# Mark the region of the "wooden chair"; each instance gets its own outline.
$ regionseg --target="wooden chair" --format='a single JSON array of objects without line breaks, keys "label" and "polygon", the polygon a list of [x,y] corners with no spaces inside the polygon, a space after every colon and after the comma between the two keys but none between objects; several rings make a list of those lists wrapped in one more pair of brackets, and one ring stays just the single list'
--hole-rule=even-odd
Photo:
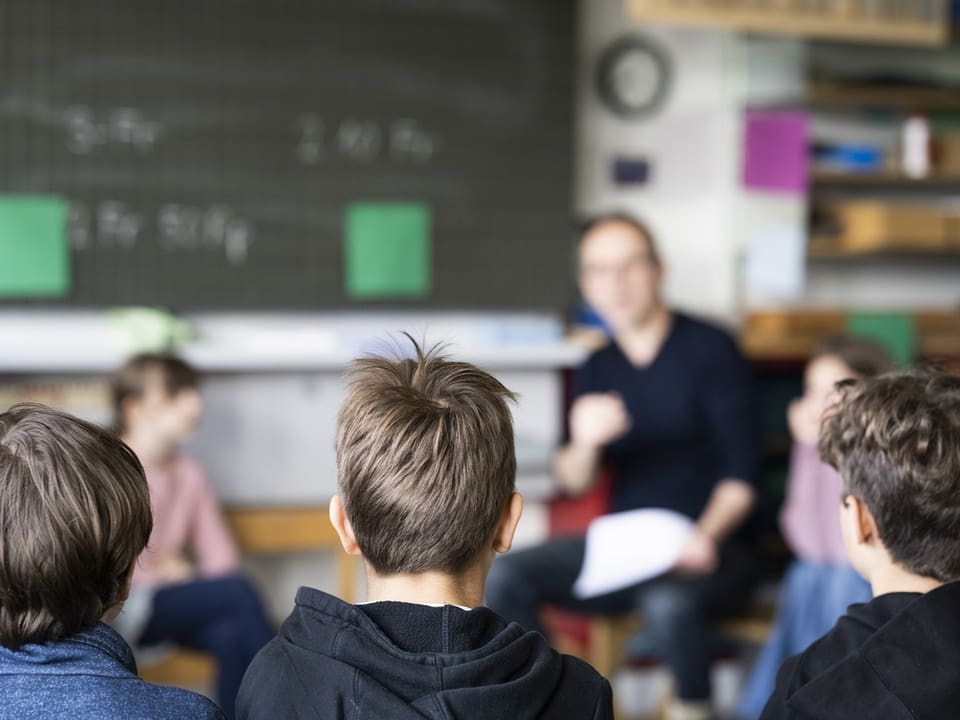
[{"label": "wooden chair", "polygon": [[[642,618],[638,613],[632,612],[616,616],[606,617],[594,617],[589,619],[589,635],[590,641],[583,659],[587,660],[599,672],[606,677],[610,678],[622,667],[626,658],[626,652],[631,638],[642,629]],[[744,616],[723,619],[716,624],[715,629],[723,638],[746,645],[763,644],[772,629],[774,608],[758,606],[750,609]]]},{"label": "wooden chair", "polygon": [[[623,665],[631,638],[642,629],[643,621],[639,613],[633,612],[608,617],[579,615],[549,608],[544,612],[544,619],[553,639],[553,644],[559,651],[577,656],[587,661],[604,677],[612,678]],[[610,472],[604,472],[591,492],[577,498],[562,498],[552,501],[549,510],[551,536],[585,532],[591,520],[607,511],[612,479]],[[757,607],[751,609],[742,617],[724,619],[717,624],[716,628],[722,636],[738,643],[757,644],[764,642],[772,627],[774,607]],[[661,701],[658,716],[662,716],[672,699],[672,691]]]},{"label": "wooden chair", "polygon": [[[593,660],[613,655],[608,650],[594,651],[593,647],[608,648],[610,635],[606,626],[595,624],[591,617],[555,608],[546,608],[543,612],[543,621],[550,634],[553,645],[562,652],[579,657],[589,662],[603,674],[608,675],[598,668]],[[583,495],[571,498],[562,496],[554,499],[549,503],[548,512],[549,535],[553,537],[584,534],[591,520],[607,512],[612,479],[612,475],[604,472],[592,489]]]}]

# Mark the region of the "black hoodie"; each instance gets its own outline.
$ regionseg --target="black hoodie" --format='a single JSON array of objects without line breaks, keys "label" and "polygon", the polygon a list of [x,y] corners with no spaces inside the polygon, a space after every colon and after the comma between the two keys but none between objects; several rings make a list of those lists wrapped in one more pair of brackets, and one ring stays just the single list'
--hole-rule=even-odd
[{"label": "black hoodie", "polygon": [[882,595],[865,604],[852,606],[831,631],[801,654],[786,661],[778,676],[776,688],[761,716],[761,720],[955,720],[960,717],[960,583],[950,583],[925,594],[895,593]]},{"label": "black hoodie", "polygon": [[334,719],[367,720],[396,720],[505,718],[512,720],[543,718],[599,720],[613,717],[610,684],[585,662],[553,652],[542,635],[526,631],[483,607],[468,611],[452,606],[433,607],[406,603],[386,602],[355,606],[312,588],[299,589],[294,610],[281,627],[280,633],[258,654],[245,675],[238,698],[238,720]]}]

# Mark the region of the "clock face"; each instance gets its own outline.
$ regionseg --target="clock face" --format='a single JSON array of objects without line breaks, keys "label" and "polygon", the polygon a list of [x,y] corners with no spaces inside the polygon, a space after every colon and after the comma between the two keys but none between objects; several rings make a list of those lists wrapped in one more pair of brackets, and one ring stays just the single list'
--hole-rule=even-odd
[{"label": "clock face", "polygon": [[637,35],[619,40],[607,48],[600,58],[597,81],[600,97],[609,109],[622,117],[638,117],[656,110],[662,103],[668,87],[669,67],[665,54],[656,45]]},{"label": "clock face", "polygon": [[659,90],[661,79],[660,67],[655,59],[645,51],[633,48],[619,55],[611,70],[611,81],[613,90],[625,105],[638,108],[647,106],[654,100]]}]

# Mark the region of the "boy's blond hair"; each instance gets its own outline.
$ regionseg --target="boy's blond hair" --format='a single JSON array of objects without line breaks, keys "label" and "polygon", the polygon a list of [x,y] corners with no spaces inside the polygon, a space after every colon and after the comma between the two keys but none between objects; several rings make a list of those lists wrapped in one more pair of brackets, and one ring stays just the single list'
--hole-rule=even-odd
[{"label": "boy's blond hair", "polygon": [[376,572],[383,575],[437,571],[456,573],[468,567],[490,543],[515,486],[516,465],[512,417],[507,402],[516,396],[491,375],[467,363],[448,361],[434,349],[426,353],[411,337],[416,359],[392,360],[380,357],[357,360],[353,366],[348,393],[339,411],[336,444],[339,489],[348,518],[363,556]]}]

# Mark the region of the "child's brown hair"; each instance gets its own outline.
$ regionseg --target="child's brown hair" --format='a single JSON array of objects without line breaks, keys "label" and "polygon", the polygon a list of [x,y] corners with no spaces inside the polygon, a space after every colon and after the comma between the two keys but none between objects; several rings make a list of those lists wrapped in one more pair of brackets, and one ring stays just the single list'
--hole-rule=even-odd
[{"label": "child's brown hair", "polygon": [[120,599],[136,559],[147,544],[152,527],[149,491],[141,464],[133,452],[115,434],[62,412],[37,404],[19,404],[0,414],[0,645],[14,649],[25,643],[55,641],[95,624],[107,610]]},{"label": "child's brown hair", "polygon": [[943,581],[960,579],[960,378],[935,371],[891,373],[867,380],[854,381],[841,387],[842,397],[823,425],[819,444],[821,457],[841,473],[844,493],[862,500],[874,517],[880,539],[894,561],[915,574]]},{"label": "child's brown hair", "polygon": [[878,342],[870,338],[846,335],[837,335],[825,339],[814,351],[811,360],[830,356],[838,358],[849,368],[862,378],[872,377],[894,369],[895,365],[888,351]]},{"label": "child's brown hair", "polygon": [[507,402],[516,397],[494,377],[470,364],[446,360],[434,350],[425,353],[414,340],[415,359],[364,358],[355,362],[347,395],[339,411],[336,444],[339,489],[346,513],[365,559],[380,575],[438,571],[454,573],[466,568],[490,542],[515,486],[516,465],[512,417]]},{"label": "child's brown hair", "polygon": [[182,390],[195,389],[199,384],[199,376],[196,370],[185,361],[173,355],[158,353],[141,353],[131,358],[112,374],[110,381],[110,387],[113,412],[113,429],[121,435],[128,430],[125,419],[125,406],[128,401],[141,399],[153,384],[160,384],[168,397],[172,397]]}]

